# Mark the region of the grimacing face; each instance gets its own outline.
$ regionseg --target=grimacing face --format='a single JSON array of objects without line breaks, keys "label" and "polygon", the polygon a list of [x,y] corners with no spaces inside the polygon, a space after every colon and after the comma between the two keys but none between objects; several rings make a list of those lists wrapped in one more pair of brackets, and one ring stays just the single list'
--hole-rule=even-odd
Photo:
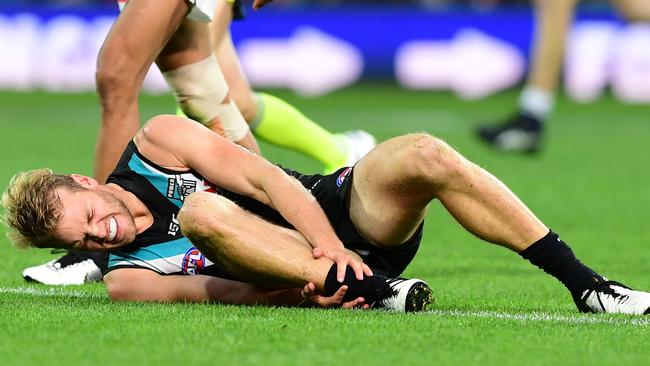
[{"label": "grimacing face", "polygon": [[125,245],[133,241],[137,233],[136,225],[132,215],[124,203],[112,193],[96,189],[87,189],[74,192],[65,188],[58,188],[56,191],[63,207],[61,216],[53,234],[54,245],[61,248],[90,251],[105,251]]}]

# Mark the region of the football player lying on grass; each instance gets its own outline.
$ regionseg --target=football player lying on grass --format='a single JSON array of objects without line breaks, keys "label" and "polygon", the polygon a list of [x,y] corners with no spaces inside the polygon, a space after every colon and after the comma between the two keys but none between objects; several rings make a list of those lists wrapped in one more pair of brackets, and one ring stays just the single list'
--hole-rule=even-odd
[{"label": "football player lying on grass", "polygon": [[[419,311],[431,302],[431,290],[423,280],[399,278],[416,254],[422,236],[423,222],[430,202],[437,198],[455,219],[475,236],[514,251],[564,284],[580,311],[635,314],[649,313],[650,295],[602,277],[579,261],[564,241],[541,222],[506,186],[486,171],[473,164],[441,140],[424,133],[401,136],[383,142],[351,168],[343,168],[330,175],[305,175],[278,167],[189,120],[175,116],[164,115],[152,118],[135,136],[105,185],[82,175],[57,175],[44,168],[15,175],[2,199],[11,240],[18,246],[111,251],[105,280],[110,297],[117,300],[152,301],[212,301],[237,304],[278,303],[296,304],[302,300],[297,289],[307,284],[307,296],[335,297],[342,284],[346,290],[341,302],[400,311]],[[294,292],[294,301],[277,301],[272,292],[262,292],[253,285]]]}]

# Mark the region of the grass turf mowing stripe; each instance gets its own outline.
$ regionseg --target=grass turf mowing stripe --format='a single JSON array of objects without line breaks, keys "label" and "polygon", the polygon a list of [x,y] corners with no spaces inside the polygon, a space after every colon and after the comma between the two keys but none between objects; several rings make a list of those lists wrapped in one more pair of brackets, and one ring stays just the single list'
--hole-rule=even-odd
[{"label": "grass turf mowing stripe", "polygon": [[432,310],[427,313],[444,317],[479,318],[509,320],[523,322],[548,322],[570,324],[600,324],[623,325],[645,326],[650,325],[650,319],[646,318],[617,318],[599,314],[569,316],[554,314],[537,313],[523,314],[488,311],[452,310]]},{"label": "grass turf mowing stripe", "polygon": [[21,287],[14,288],[0,287],[0,294],[20,294],[41,297],[55,297],[59,296],[63,297],[92,298],[103,299],[107,297],[101,294],[82,291],[70,290],[55,287],[49,288]]}]

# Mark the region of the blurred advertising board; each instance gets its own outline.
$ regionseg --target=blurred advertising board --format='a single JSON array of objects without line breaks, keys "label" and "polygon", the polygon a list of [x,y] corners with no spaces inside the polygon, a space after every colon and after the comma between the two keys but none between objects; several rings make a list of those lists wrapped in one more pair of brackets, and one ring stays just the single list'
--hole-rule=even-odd
[{"label": "blurred advertising board", "polygon": [[[461,10],[432,12],[416,8],[344,8],[276,10],[272,8],[248,12],[247,20],[233,23],[232,34],[245,70],[254,86],[289,88],[303,95],[320,95],[352,84],[364,78],[394,79],[405,88],[421,90],[450,90],[465,99],[478,99],[520,83],[525,76],[533,24],[531,10],[523,8],[482,13]],[[0,89],[66,91],[94,90],[94,73],[97,53],[117,13],[117,9],[109,8],[98,10],[0,9]],[[567,44],[564,80],[565,92],[576,100],[594,101],[609,87],[618,98],[628,102],[650,102],[650,25],[624,25],[608,14],[581,15],[575,23]],[[159,71],[153,67],[145,81],[144,90],[155,93],[168,92]]]}]

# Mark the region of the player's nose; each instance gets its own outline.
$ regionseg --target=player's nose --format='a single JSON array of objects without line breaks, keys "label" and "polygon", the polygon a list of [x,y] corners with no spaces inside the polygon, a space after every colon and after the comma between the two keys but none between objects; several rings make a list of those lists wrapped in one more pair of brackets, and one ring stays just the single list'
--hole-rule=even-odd
[{"label": "player's nose", "polygon": [[99,242],[103,242],[106,238],[108,234],[108,228],[100,222],[89,225],[90,226],[89,231],[88,233],[91,238]]}]

